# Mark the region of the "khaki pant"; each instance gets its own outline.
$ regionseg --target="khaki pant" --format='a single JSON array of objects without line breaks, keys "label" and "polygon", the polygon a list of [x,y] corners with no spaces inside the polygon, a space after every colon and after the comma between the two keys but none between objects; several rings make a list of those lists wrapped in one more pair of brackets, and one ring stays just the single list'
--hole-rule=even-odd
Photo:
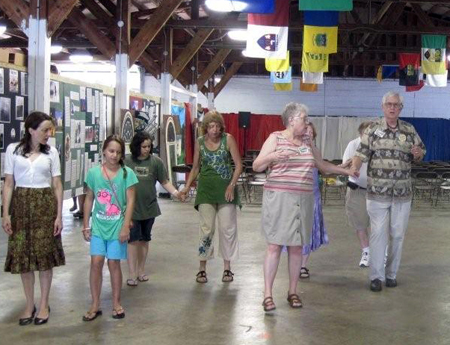
[{"label": "khaki pant", "polygon": [[[380,202],[371,200],[367,200],[367,208],[370,218],[371,223],[370,248],[370,280],[379,279],[384,282],[386,278],[395,279],[400,263],[404,238],[408,224],[411,206],[411,201],[403,202]],[[385,269],[384,265],[385,249],[389,241],[388,255]]]},{"label": "khaki pant", "polygon": [[214,235],[216,227],[216,217],[217,221],[219,234],[219,256],[228,261],[235,260],[239,258],[239,249],[237,229],[237,216],[236,205],[232,204],[200,204],[198,208],[200,219],[200,236],[198,256],[200,260],[208,260],[214,258]]}]

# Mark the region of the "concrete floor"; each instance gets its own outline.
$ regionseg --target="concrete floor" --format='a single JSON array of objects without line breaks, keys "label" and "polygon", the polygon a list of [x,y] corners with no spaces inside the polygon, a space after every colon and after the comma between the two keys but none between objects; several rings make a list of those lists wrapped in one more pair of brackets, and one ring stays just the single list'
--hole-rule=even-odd
[{"label": "concrete floor", "polygon": [[[163,215],[156,220],[148,262],[150,281],[135,288],[123,286],[123,305],[126,310],[126,319],[112,320],[109,278],[106,269],[102,300],[103,316],[90,323],[82,322],[81,317],[88,310],[90,299],[88,280],[89,265],[88,244],[83,241],[80,232],[81,221],[75,221],[67,210],[71,201],[65,204],[63,241],[68,265],[55,269],[51,298],[52,311],[48,325],[19,327],[16,323],[25,304],[19,276],[1,272],[0,285],[0,344],[159,344],[201,345],[212,344],[256,344],[402,344],[450,344],[450,266],[449,205],[431,209],[426,205],[414,206],[404,247],[402,265],[398,276],[399,286],[394,289],[385,289],[379,294],[368,290],[368,270],[358,267],[360,252],[355,234],[347,228],[343,205],[328,205],[323,209],[331,243],[313,254],[310,261],[311,279],[300,281],[299,288],[305,307],[299,310],[290,309],[286,300],[287,288],[287,262],[284,253],[275,285],[274,298],[278,310],[268,316],[262,311],[263,287],[262,266],[265,244],[260,233],[260,207],[245,206],[238,216],[241,259],[232,266],[236,280],[230,284],[221,283],[222,263],[218,258],[208,266],[209,282],[203,285],[194,282],[199,264],[196,259],[197,237],[197,215],[191,204],[160,200]],[[6,236],[2,230],[0,237],[0,264],[3,268],[6,249]],[[122,268],[126,276],[127,269],[125,261]]]}]

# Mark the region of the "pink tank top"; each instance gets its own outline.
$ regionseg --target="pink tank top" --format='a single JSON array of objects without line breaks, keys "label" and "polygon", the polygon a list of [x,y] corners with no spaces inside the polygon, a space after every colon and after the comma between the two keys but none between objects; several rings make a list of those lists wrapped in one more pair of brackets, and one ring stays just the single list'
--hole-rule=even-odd
[{"label": "pink tank top", "polygon": [[290,152],[290,156],[288,160],[275,163],[268,167],[270,170],[269,175],[264,186],[265,189],[279,192],[302,193],[313,193],[313,170],[315,167],[315,161],[310,147],[304,145],[299,146],[287,140],[282,134],[282,132],[275,132],[272,134],[276,135],[277,141],[276,151],[281,150]]}]

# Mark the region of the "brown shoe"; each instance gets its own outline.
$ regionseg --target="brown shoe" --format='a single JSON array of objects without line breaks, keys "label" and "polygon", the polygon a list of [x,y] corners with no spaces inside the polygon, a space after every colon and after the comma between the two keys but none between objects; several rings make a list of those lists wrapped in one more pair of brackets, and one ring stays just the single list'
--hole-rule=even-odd
[{"label": "brown shoe", "polygon": [[287,301],[288,301],[291,308],[300,308],[303,306],[300,297],[296,294],[290,294],[289,296],[288,294]]}]

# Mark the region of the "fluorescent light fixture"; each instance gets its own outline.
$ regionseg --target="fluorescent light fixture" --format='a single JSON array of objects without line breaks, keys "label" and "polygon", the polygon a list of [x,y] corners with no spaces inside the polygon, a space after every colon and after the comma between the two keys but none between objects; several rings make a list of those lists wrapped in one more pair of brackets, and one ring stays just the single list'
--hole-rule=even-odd
[{"label": "fluorescent light fixture", "polygon": [[61,52],[63,48],[61,45],[52,45],[50,48],[50,53],[53,54],[57,54]]},{"label": "fluorescent light fixture", "polygon": [[76,52],[70,55],[69,58],[71,62],[76,63],[84,63],[91,62],[93,59],[92,55],[91,55],[86,51],[82,51],[80,52]]},{"label": "fluorescent light fixture", "polygon": [[224,0],[206,0],[205,3],[208,8],[213,11],[224,12],[228,12],[235,11],[240,12],[244,10],[247,6],[248,5],[244,2],[240,1]]},{"label": "fluorescent light fixture", "polygon": [[228,35],[231,39],[241,41],[246,41],[247,39],[247,30],[230,30],[232,31],[228,31]]},{"label": "fluorescent light fixture", "polygon": [[0,36],[4,34],[7,28],[5,25],[0,25]]}]

